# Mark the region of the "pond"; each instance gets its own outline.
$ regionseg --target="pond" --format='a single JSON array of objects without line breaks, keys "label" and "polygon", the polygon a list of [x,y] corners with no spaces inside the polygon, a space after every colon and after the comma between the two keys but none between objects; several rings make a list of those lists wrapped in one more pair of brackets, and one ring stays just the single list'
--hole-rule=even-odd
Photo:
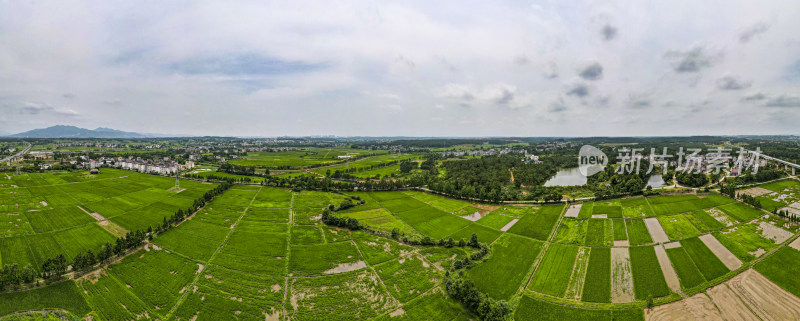
[{"label": "pond", "polygon": [[556,175],[547,181],[543,186],[564,186],[585,185],[587,182],[587,177],[582,174],[578,166],[574,168],[562,169],[558,171]]}]

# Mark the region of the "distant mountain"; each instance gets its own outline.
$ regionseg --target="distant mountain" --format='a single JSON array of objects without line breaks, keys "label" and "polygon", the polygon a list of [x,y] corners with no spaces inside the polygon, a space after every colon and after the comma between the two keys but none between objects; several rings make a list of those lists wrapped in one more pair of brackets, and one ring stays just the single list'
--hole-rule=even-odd
[{"label": "distant mountain", "polygon": [[73,126],[57,125],[45,128],[36,129],[8,136],[10,137],[33,138],[140,138],[153,137],[156,135],[147,135],[134,132],[128,132],[107,128],[100,127],[93,130]]}]

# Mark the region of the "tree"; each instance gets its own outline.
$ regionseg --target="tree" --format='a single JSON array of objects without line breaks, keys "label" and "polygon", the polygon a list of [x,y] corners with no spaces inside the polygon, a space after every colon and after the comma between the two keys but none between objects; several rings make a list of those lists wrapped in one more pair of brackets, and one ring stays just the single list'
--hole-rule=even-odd
[{"label": "tree", "polygon": [[475,233],[473,233],[468,244],[470,247],[477,248],[479,247],[478,238],[477,234]]}]

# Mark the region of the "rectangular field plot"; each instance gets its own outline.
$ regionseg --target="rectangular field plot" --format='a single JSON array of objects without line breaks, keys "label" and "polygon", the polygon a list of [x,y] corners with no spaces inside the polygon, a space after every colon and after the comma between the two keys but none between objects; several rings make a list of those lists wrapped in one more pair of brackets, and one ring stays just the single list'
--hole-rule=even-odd
[{"label": "rectangular field plot", "polygon": [[206,262],[210,259],[212,254],[217,250],[230,231],[229,228],[194,220],[190,220],[182,223],[181,225],[168,231],[154,239],[154,244],[164,248],[201,261]]},{"label": "rectangular field plot", "polygon": [[470,221],[451,214],[447,214],[428,221],[419,223],[413,226],[416,230],[425,235],[429,236],[435,239],[445,238],[465,228],[473,223]]},{"label": "rectangular field plot", "polygon": [[357,232],[353,234],[353,239],[356,243],[366,262],[371,265],[376,265],[396,258],[401,255],[401,251],[409,252],[413,250],[413,248],[399,243],[389,239],[369,234]]},{"label": "rectangular field plot", "polygon": [[324,242],[324,238],[322,232],[318,226],[314,225],[300,225],[296,226],[293,226],[291,230],[291,245],[308,245],[319,244]]},{"label": "rectangular field plot", "polygon": [[655,215],[647,199],[648,198],[639,197],[635,198],[629,198],[621,200],[620,202],[622,209],[624,218],[636,218],[651,217]]},{"label": "rectangular field plot", "polygon": [[795,267],[800,266],[800,251],[790,247],[784,247],[754,266],[755,270],[762,274],[768,279],[787,291],[797,296],[800,296],[800,278],[798,278],[796,270],[787,267]]},{"label": "rectangular field plot", "polygon": [[528,287],[534,291],[559,297],[563,297],[568,286],[579,248],[575,246],[563,245],[553,243],[548,248],[542,260],[537,268]]},{"label": "rectangular field plot", "polygon": [[248,232],[235,229],[227,241],[210,263],[223,266],[231,269],[250,272],[250,273],[270,275],[282,275],[285,271],[285,260],[288,239],[286,233]]},{"label": "rectangular field plot", "polygon": [[382,287],[377,276],[368,268],[355,271],[318,277],[304,278],[291,278],[290,284],[289,302],[286,303],[286,309],[290,319],[305,320],[362,320],[372,318],[389,311],[396,309],[398,305]]},{"label": "rectangular field plot", "polygon": [[553,206],[542,206],[536,213],[523,216],[514,226],[510,228],[508,232],[530,237],[540,240],[546,240],[549,238],[550,234],[558,221],[564,207],[563,205]]},{"label": "rectangular field plot", "polygon": [[[426,205],[416,209],[403,212],[392,212],[395,216],[407,224],[415,228],[420,224],[424,222],[430,221],[440,217],[447,216],[455,216]],[[464,221],[468,222],[467,220],[459,218]]]},{"label": "rectangular field plot", "polygon": [[[34,233],[34,229],[29,222],[28,213],[42,213],[40,212],[25,212],[25,215],[18,213],[0,213],[0,237],[20,236]],[[36,215],[36,218],[43,218],[44,224],[49,225],[49,222],[44,215]]]},{"label": "rectangular field plot", "polygon": [[377,265],[374,268],[394,298],[403,303],[413,299],[430,289],[440,282],[441,275],[436,268],[425,262],[419,256],[409,255]]},{"label": "rectangular field plot", "polygon": [[674,241],[697,236],[701,234],[684,215],[671,215],[669,216],[659,216],[657,219],[669,239]]},{"label": "rectangular field plot", "polygon": [[766,214],[761,211],[746,205],[737,202],[735,203],[729,204],[717,207],[728,215],[734,218],[740,222],[747,222]]},{"label": "rectangular field plot", "polygon": [[404,193],[416,199],[424,202],[432,206],[442,210],[446,212],[451,213],[471,205],[468,202],[460,200],[452,199],[436,195],[423,192],[415,191],[406,191]]},{"label": "rectangular field plot", "polygon": [[628,240],[626,224],[625,226],[625,220],[621,219],[614,219],[612,220],[613,230],[613,240],[616,241],[623,241]]},{"label": "rectangular field plot", "polygon": [[402,198],[406,198],[409,197],[402,192],[370,192],[369,195],[375,200],[379,202],[382,202],[394,199]]},{"label": "rectangular field plot", "polygon": [[575,263],[565,297],[569,299],[580,300],[581,292],[582,292],[589,260],[590,248],[582,247],[578,251]]},{"label": "rectangular field plot", "polygon": [[730,271],[720,259],[698,238],[692,238],[681,241],[681,245],[700,271],[706,280],[712,280],[725,274]]},{"label": "rectangular field plot", "polygon": [[252,204],[253,207],[280,208],[287,208],[291,207],[292,193],[286,189],[263,187],[255,198]]},{"label": "rectangular field plot", "polygon": [[653,247],[648,246],[644,247],[630,247],[631,265],[636,299],[641,300],[645,300],[649,297],[657,298],[668,295],[670,291],[664,278],[663,272],[661,268]]},{"label": "rectangular field plot", "polygon": [[241,298],[243,302],[257,306],[268,307],[280,307],[283,299],[285,280],[285,276],[271,276],[259,275],[233,270],[218,266],[213,265],[206,268],[202,271],[202,275],[197,281],[198,286],[216,290],[223,293],[227,293],[229,297]]},{"label": "rectangular field plot", "polygon": [[39,265],[28,249],[27,243],[23,237],[7,237],[5,238],[0,238],[0,262],[4,265],[10,265],[15,264],[23,268],[29,264],[38,269]]},{"label": "rectangular field plot", "polygon": [[[726,225],[715,218],[708,212],[710,210],[701,210],[694,211],[690,213],[684,214],[689,221],[701,232],[710,232],[719,230],[725,227]],[[710,209],[715,210],[717,209]]]},{"label": "rectangular field plot", "polygon": [[486,261],[470,269],[466,274],[469,279],[473,281],[478,289],[496,299],[507,299],[522,285],[533,263],[541,250],[542,242],[506,233],[496,240],[492,247],[491,255]]},{"label": "rectangular field plot", "polygon": [[143,302],[126,290],[124,286],[111,277],[102,272],[99,276],[90,276],[77,282],[85,293],[88,303],[92,305],[99,316],[106,320],[130,320],[142,318],[152,313]]},{"label": "rectangular field plot", "polygon": [[[58,243],[63,252],[57,254],[65,254],[68,258],[73,258],[79,253],[83,253],[90,249],[95,253],[106,243],[114,243],[116,238],[97,224],[91,224],[58,232],[52,234],[53,239]],[[38,247],[40,244],[32,244],[31,247]]]},{"label": "rectangular field plot", "polygon": [[168,211],[155,207],[147,206],[126,213],[126,214],[121,215],[110,218],[111,221],[131,231],[142,230],[146,230],[150,227],[155,227],[163,223],[164,218],[168,218],[176,213]]},{"label": "rectangular field plot", "polygon": [[181,293],[194,277],[199,268],[199,264],[160,250],[152,250],[148,252],[142,251],[126,257],[121,263],[110,265],[107,272],[122,283],[151,309],[157,313],[163,315],[173,307]]},{"label": "rectangular field plot", "polygon": [[611,221],[607,219],[588,219],[587,231],[586,236],[586,245],[591,246],[610,246],[612,242],[612,232]]},{"label": "rectangular field plot", "polygon": [[476,221],[477,223],[485,226],[499,230],[511,221],[513,217],[495,213],[491,213]]},{"label": "rectangular field plot", "polygon": [[590,302],[611,303],[611,253],[610,248],[604,247],[594,247],[590,252],[589,263],[585,279],[582,297],[582,301]]},{"label": "rectangular field plot", "polygon": [[357,212],[349,212],[343,213],[337,212],[337,216],[344,218],[353,218],[358,219],[359,222],[381,231],[390,232],[396,228],[402,233],[409,234],[415,234],[416,232],[413,228],[394,216],[392,213],[385,209],[381,208],[380,208]]},{"label": "rectangular field plot", "polygon": [[638,320],[644,321],[645,317],[642,309],[609,310],[587,309],[546,302],[532,298],[523,295],[520,304],[514,314],[515,320],[535,320],[550,321],[573,320],[591,320],[596,321],[625,320],[629,320],[633,321]]},{"label": "rectangular field plot", "polygon": [[0,294],[0,303],[0,315],[6,315],[17,312],[39,310],[48,309],[46,310],[62,309],[70,312],[76,315],[85,315],[92,310],[84,299],[74,281],[66,281],[48,286],[25,291],[12,292]]},{"label": "rectangular field plot", "polygon": [[173,316],[182,320],[192,320],[196,321],[209,320],[265,320],[265,314],[271,317],[277,318],[281,317],[282,310],[278,310],[277,307],[270,309],[266,311],[261,307],[240,301],[238,297],[210,289],[206,287],[198,287],[198,289],[192,291],[175,311]]},{"label": "rectangular field plot", "polygon": [[465,321],[470,320],[470,314],[465,310],[456,302],[450,298],[440,290],[434,290],[427,294],[403,305],[401,314],[399,309],[392,313],[384,314],[374,320],[387,321],[405,321],[420,320],[443,321]]},{"label": "rectangular field plot", "polygon": [[585,244],[586,234],[587,234],[588,220],[586,219],[574,219],[565,217],[561,221],[560,225],[553,240],[554,242],[566,244],[581,245]]},{"label": "rectangular field plot", "polygon": [[215,198],[213,203],[218,204],[230,206],[245,207],[249,206],[258,192],[259,191],[247,190],[229,190]]},{"label": "rectangular field plot", "polygon": [[766,221],[755,221],[755,222],[734,227],[730,229],[714,233],[713,235],[729,250],[741,260],[745,262],[751,261],[774,248],[778,246],[777,240],[782,242],[792,235],[792,233],[775,226]]},{"label": "rectangular field plot", "polygon": [[205,205],[205,207],[197,212],[192,219],[192,221],[200,221],[205,223],[212,224],[228,228],[235,223],[238,218],[244,213],[245,208],[237,207],[230,207],[214,203]]},{"label": "rectangular field plot", "polygon": [[593,205],[592,215],[606,215],[607,218],[622,218],[622,207],[618,205],[607,205],[608,202],[598,203],[600,202],[595,202],[594,207]]},{"label": "rectangular field plot", "polygon": [[289,264],[289,271],[295,275],[317,275],[338,273],[352,269],[359,269],[366,266],[358,263],[361,259],[356,247],[350,242],[340,242],[315,245],[292,245]]},{"label": "rectangular field plot", "polygon": [[679,279],[682,289],[691,289],[701,284],[706,281],[702,274],[696,266],[695,264],[682,247],[668,248],[665,250],[672,264]]},{"label": "rectangular field plot", "polygon": [[626,226],[627,228],[629,241],[632,246],[648,244],[653,243],[652,239],[645,223],[643,219],[626,219]]},{"label": "rectangular field plot", "polygon": [[[428,205],[423,202],[407,196],[402,197],[404,198],[397,198],[385,201],[381,201],[381,205],[395,214],[420,208],[426,207],[435,208]],[[372,196],[377,195],[373,193]],[[442,211],[437,209],[435,210]],[[444,211],[441,212],[445,213]]]},{"label": "rectangular field plot", "polygon": [[489,228],[479,224],[475,223],[471,223],[459,231],[458,231],[447,237],[452,238],[457,242],[462,239],[465,241],[469,241],[473,234],[477,235],[478,241],[483,243],[490,244],[500,236],[502,232],[498,230]]}]

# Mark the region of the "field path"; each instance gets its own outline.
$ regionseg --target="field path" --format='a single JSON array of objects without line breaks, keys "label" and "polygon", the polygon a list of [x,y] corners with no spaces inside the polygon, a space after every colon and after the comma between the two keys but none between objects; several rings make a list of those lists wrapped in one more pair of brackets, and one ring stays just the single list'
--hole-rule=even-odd
[{"label": "field path", "polygon": [[719,242],[712,234],[706,234],[699,237],[708,248],[724,263],[727,268],[731,270],[735,270],[742,266],[742,262],[732,253]]},{"label": "field path", "polygon": [[654,248],[660,266],[663,273],[668,286],[671,290],[680,294],[681,290],[680,283],[677,275],[667,255],[664,248],[660,245],[656,245]]},{"label": "field path", "polygon": [[659,222],[657,218],[644,218],[644,222],[648,231],[652,238],[655,243],[665,243],[670,241],[668,237]]}]

